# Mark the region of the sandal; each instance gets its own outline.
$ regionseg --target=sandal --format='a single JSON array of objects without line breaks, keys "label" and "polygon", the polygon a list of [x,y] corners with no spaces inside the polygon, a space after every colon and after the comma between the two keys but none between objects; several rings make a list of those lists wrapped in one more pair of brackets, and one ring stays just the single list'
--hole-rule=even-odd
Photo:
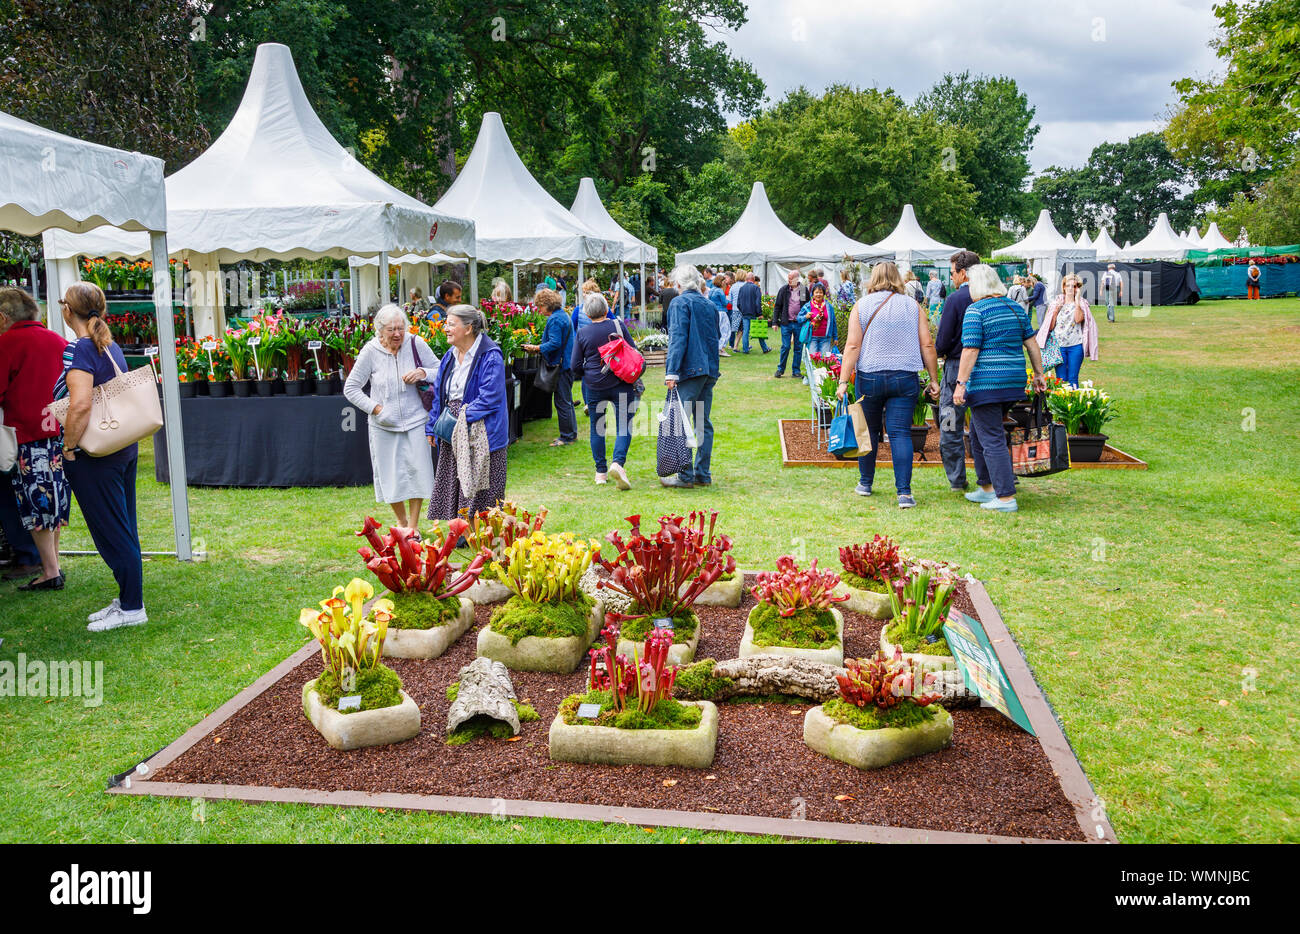
[{"label": "sandal", "polygon": [[566,446],[575,442],[565,441],[558,438],[551,442],[549,446],[554,447]]}]

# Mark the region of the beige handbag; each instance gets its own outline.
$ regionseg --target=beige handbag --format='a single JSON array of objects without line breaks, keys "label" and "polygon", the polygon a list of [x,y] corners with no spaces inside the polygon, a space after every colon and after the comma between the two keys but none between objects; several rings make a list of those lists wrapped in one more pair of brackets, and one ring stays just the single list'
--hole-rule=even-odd
[{"label": "beige handbag", "polygon": [[[142,367],[124,373],[110,352],[109,359],[116,373],[114,378],[93,388],[91,410],[87,425],[78,443],[79,449],[92,456],[103,457],[151,436],[163,426],[162,410],[153,367]],[[71,399],[65,397],[50,404],[49,411],[66,428]]]}]

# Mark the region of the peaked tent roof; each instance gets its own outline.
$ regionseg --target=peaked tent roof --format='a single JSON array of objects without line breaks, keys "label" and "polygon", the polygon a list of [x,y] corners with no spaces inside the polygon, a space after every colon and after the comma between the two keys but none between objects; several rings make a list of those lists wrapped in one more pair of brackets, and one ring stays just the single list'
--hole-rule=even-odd
[{"label": "peaked tent roof", "polygon": [[1184,260],[1188,250],[1197,248],[1179,234],[1173,229],[1165,212],[1161,212],[1148,235],[1137,243],[1123,250],[1123,258],[1127,260],[1160,259]]},{"label": "peaked tent roof", "polygon": [[1088,249],[1093,248],[1093,244],[1086,230],[1085,230],[1080,233],[1075,242],[1079,248]]},{"label": "peaked tent roof", "polygon": [[149,156],[127,152],[63,135],[0,112],[0,228],[30,237],[52,228],[84,232],[109,223],[131,231],[165,230],[167,222],[162,160]]},{"label": "peaked tent roof", "polygon": [[770,256],[771,261],[786,263],[822,262],[827,263],[836,263],[844,260],[869,261],[892,259],[895,252],[853,239],[828,223],[818,235],[791,251]]},{"label": "peaked tent roof", "polygon": [[1017,256],[1029,258],[1043,258],[1074,246],[1056,228],[1047,209],[1042,209],[1034,226],[1026,236],[1018,242],[993,251],[993,256]]},{"label": "peaked tent roof", "polygon": [[695,249],[677,253],[676,261],[697,264],[704,263],[754,265],[765,263],[771,255],[804,248],[808,241],[790,229],[777,217],[767,197],[764,184],[760,181],[753,184],[747,205],[733,226],[719,238]]},{"label": "peaked tent roof", "polygon": [[[166,180],[170,252],[213,255],[220,262],[366,254],[443,251],[469,256],[474,250],[474,225],[470,220],[433,209],[392,186],[365,168],[332,137],[308,102],[288,47],[274,42],[259,45],[243,98],[229,125],[206,152]],[[46,235],[46,256],[61,258],[80,254],[137,256],[147,253],[146,239],[108,228],[79,236]]]},{"label": "peaked tent roof", "polygon": [[636,264],[659,262],[657,249],[632,235],[620,226],[608,212],[600,198],[592,178],[583,176],[570,212],[593,230],[601,237],[621,242],[624,248],[623,262]]},{"label": "peaked tent roof", "polygon": [[903,206],[898,224],[891,233],[876,244],[877,247],[894,253],[898,262],[909,263],[924,260],[947,260],[958,248],[940,243],[924,232],[916,218],[913,207],[910,203]]},{"label": "peaked tent roof", "polygon": [[1072,247],[1076,245],[1076,243],[1073,236],[1068,233],[1063,236],[1067,245]]},{"label": "peaked tent roof", "polygon": [[1220,232],[1217,222],[1212,222],[1202,240],[1201,249],[1207,250],[1226,249],[1233,248],[1233,244]]},{"label": "peaked tent roof", "polygon": [[1118,245],[1114,242],[1106,228],[1102,227],[1099,231],[1096,239],[1093,243],[1097,260],[1102,261],[1108,261],[1119,260],[1121,251]]},{"label": "peaked tent roof", "polygon": [[1198,248],[1202,248],[1203,239],[1195,226],[1191,226],[1183,235],[1183,237]]},{"label": "peaked tent roof", "polygon": [[434,208],[472,218],[476,227],[476,259],[488,262],[617,262],[623,255],[622,240],[602,236],[562,206],[540,185],[523,163],[511,143],[499,113],[484,113],[478,136],[461,172]]}]

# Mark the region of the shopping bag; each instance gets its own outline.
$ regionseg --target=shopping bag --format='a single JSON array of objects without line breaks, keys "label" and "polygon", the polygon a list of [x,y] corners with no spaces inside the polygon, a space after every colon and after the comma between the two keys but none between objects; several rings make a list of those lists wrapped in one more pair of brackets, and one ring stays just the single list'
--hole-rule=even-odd
[{"label": "shopping bag", "polygon": [[1054,425],[1044,411],[1042,393],[1035,395],[1029,427],[1016,427],[1007,432],[1014,475],[1023,477],[1046,476],[1069,468],[1068,441],[1064,425]]},{"label": "shopping bag", "polygon": [[754,339],[765,340],[769,337],[769,324],[766,318],[755,318],[750,320],[750,337]]},{"label": "shopping bag", "polygon": [[847,412],[850,417],[853,427],[859,457],[872,451],[872,440],[861,400],[857,400],[847,405]]},{"label": "shopping bag", "polygon": [[598,352],[604,364],[604,369],[612,372],[625,383],[634,384],[643,375],[645,368],[644,356],[625,341],[620,321],[614,319],[615,331],[611,339],[599,348]]},{"label": "shopping bag", "polygon": [[840,399],[837,404],[828,434],[828,450],[832,455],[844,458],[857,457],[859,454],[853,422],[847,410],[844,400]]},{"label": "shopping bag", "polygon": [[687,442],[687,433],[688,426],[676,387],[669,389],[663,410],[659,415],[656,470],[659,477],[668,477],[689,468],[692,462],[690,447]]},{"label": "shopping bag", "polygon": [[1051,331],[1041,352],[1041,364],[1044,371],[1060,365],[1063,361],[1063,355],[1054,331]]}]

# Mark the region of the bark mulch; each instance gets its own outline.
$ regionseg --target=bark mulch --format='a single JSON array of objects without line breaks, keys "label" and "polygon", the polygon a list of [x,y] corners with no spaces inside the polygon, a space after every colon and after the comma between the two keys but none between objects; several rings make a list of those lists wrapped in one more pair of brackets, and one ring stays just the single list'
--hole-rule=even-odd
[{"label": "bark mulch", "polygon": [[[954,710],[954,743],[947,749],[868,773],[812,752],[802,741],[802,718],[810,704],[728,702],[720,705],[720,729],[714,766],[706,770],[634,766],[612,767],[550,762],[547,752],[547,733],[562,698],[585,687],[586,671],[565,675],[512,672],[517,696],[535,706],[542,720],[525,724],[515,741],[484,737],[456,747],[446,745],[447,686],[475,655],[476,632],[486,623],[492,607],[478,607],[475,625],[443,657],[430,661],[386,659],[422,711],[422,733],[408,742],[347,752],[331,750],[301,711],[301,687],[321,671],[319,655],[304,662],[151,778],[158,781],[467,796],[750,815],[1064,840],[1083,840],[1075,815],[1036,739],[990,708]],[[699,657],[734,658],[753,599],[748,593],[739,609],[703,608]],[[846,612],[846,650],[850,656],[868,656],[877,649],[880,622]],[[963,588],[957,595],[957,608],[975,615]]]}]

